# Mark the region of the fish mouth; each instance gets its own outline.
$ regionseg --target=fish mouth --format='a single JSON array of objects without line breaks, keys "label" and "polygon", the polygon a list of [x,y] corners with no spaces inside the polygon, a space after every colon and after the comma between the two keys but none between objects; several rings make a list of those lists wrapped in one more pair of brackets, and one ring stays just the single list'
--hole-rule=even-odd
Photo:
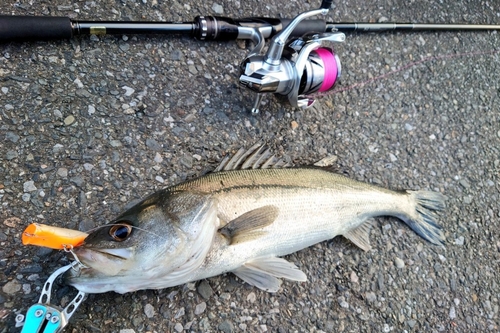
[{"label": "fish mouth", "polygon": [[133,252],[131,248],[123,248],[119,249],[105,249],[91,250],[102,254],[107,255],[114,258],[125,260],[132,258]]},{"label": "fish mouth", "polygon": [[65,284],[70,285],[81,291],[88,293],[100,293],[109,291],[115,289],[114,285],[118,276],[121,274],[126,266],[127,260],[132,258],[134,253],[133,248],[111,249],[94,249],[81,247],[73,249],[73,254],[75,258],[80,264],[75,265],[73,269],[68,270],[62,277]]},{"label": "fish mouth", "polygon": [[98,264],[109,262],[124,261],[132,258],[134,253],[133,248],[106,249],[85,248],[75,248],[72,253],[77,260],[81,262],[85,266],[92,267]]},{"label": "fish mouth", "polygon": [[75,269],[71,269],[72,273],[66,275],[72,278],[83,278],[87,279],[96,278],[99,276],[115,276],[122,270],[128,260],[132,259],[134,254],[134,248],[106,249],[99,249],[80,247],[73,250],[71,254],[81,265],[75,265]]}]

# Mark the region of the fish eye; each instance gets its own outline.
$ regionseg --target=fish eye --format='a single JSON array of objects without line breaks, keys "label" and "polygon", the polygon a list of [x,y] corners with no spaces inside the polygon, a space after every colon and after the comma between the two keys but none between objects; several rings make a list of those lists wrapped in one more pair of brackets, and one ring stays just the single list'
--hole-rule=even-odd
[{"label": "fish eye", "polygon": [[112,226],[111,227],[109,231],[109,235],[116,241],[120,242],[126,240],[131,233],[132,231],[132,226],[126,222],[119,222],[119,223]]}]

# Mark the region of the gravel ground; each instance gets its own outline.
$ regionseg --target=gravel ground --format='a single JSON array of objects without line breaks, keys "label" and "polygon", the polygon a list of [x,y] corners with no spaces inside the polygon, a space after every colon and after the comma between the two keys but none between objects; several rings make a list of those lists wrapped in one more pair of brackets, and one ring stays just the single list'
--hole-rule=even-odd
[{"label": "gravel ground", "polygon": [[[498,276],[500,259],[499,212],[500,169],[499,54],[480,54],[429,61],[360,87],[324,97],[310,110],[296,110],[279,104],[274,98],[267,99],[261,116],[248,115],[254,96],[237,87],[238,65],[247,52],[243,43],[201,42],[184,37],[130,36],[80,37],[69,41],[14,43],[0,45],[0,332],[18,332],[13,319],[38,300],[42,284],[54,270],[68,263],[63,252],[21,246],[20,233],[29,223],[36,222],[84,230],[103,224],[132,202],[159,189],[213,169],[222,156],[261,139],[268,141],[278,155],[305,165],[328,155],[337,155],[339,168],[350,177],[396,189],[432,189],[448,196],[448,208],[441,219],[447,239],[445,248],[426,243],[396,219],[379,219],[371,233],[372,250],[366,254],[340,236],[289,256],[310,278],[307,283],[285,282],[281,291],[272,295],[242,283],[231,274],[159,291],[143,291],[122,295],[113,293],[90,295],[71,320],[67,332],[433,332],[500,332],[499,298],[500,282]],[[195,15],[220,13],[232,17],[276,15],[287,17],[317,6],[320,1],[175,1],[140,0],[66,1],[27,1],[2,0],[0,13],[69,16],[73,18],[100,20],[157,20],[190,21]],[[499,46],[498,33],[429,33],[350,34],[336,49],[343,63],[344,75],[337,88],[346,88],[424,58],[464,52],[490,52]],[[496,2],[443,0],[439,1],[366,0],[336,2],[329,18],[333,21],[384,21],[500,23],[500,10]],[[56,284],[56,299],[63,305],[76,293],[72,288]]]}]

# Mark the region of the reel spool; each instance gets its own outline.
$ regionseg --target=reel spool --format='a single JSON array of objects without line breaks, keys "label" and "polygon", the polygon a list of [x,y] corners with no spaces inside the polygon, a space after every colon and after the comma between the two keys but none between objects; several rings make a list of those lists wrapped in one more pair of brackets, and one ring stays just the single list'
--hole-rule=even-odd
[{"label": "reel spool", "polygon": [[258,94],[252,109],[253,114],[259,113],[259,108],[265,93],[272,93],[280,97],[285,97],[291,106],[305,108],[312,106],[315,100],[307,96],[316,92],[325,92],[331,90],[341,74],[341,64],[339,59],[332,48],[323,46],[323,42],[342,42],[346,39],[342,32],[316,33],[311,33],[299,38],[288,40],[295,27],[303,20],[308,17],[320,14],[326,15],[332,2],[324,1],[320,9],[303,13],[299,15],[280,33],[274,37],[266,54],[260,55],[265,44],[259,43],[242,62],[240,67],[241,73],[238,83]]}]

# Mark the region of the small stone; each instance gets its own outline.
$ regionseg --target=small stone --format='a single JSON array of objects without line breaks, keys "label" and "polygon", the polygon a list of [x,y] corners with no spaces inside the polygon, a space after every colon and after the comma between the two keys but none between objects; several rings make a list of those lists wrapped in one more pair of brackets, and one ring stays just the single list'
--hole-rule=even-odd
[{"label": "small stone", "polygon": [[62,151],[64,147],[63,145],[59,144],[55,144],[53,147],[53,153],[58,153]]},{"label": "small stone", "polygon": [[194,314],[196,315],[200,315],[201,314],[205,311],[207,306],[205,302],[200,302],[202,303],[197,304],[195,308]]},{"label": "small stone", "polygon": [[11,160],[16,158],[18,157],[18,153],[15,151],[11,151],[13,150],[6,152],[6,156],[5,154],[7,160]]},{"label": "small stone", "polygon": [[191,156],[185,155],[184,156],[180,158],[180,163],[187,168],[190,169],[193,167],[193,158]]},{"label": "small stone", "polygon": [[121,333],[135,333],[135,330],[131,329],[122,329],[118,332]]},{"label": "small stone", "polygon": [[17,228],[22,222],[20,218],[16,217],[10,217],[3,220],[3,224],[11,228]]},{"label": "small stone", "polygon": [[456,318],[456,311],[454,306],[451,306],[450,310],[449,311],[449,318],[453,320],[454,319]]},{"label": "small stone", "polygon": [[136,90],[132,88],[127,86],[122,86],[124,87],[120,87],[125,90],[125,96],[131,96],[135,91]]},{"label": "small stone", "polygon": [[72,125],[75,121],[76,120],[74,116],[72,115],[67,116],[64,120],[64,124],[67,126],[68,126]]},{"label": "small stone", "polygon": [[127,52],[130,48],[130,45],[127,43],[121,43],[120,42],[119,47],[123,52]]},{"label": "small stone", "polygon": [[294,130],[297,129],[299,125],[296,121],[292,121],[291,123],[291,127],[293,131]]},{"label": "small stone", "polygon": [[188,71],[192,74],[195,75],[199,72],[198,71],[194,65],[189,65],[188,67]]},{"label": "small stone", "polygon": [[94,167],[92,164],[88,163],[84,163],[84,165],[83,166],[86,171],[91,171]]},{"label": "small stone", "polygon": [[249,303],[254,303],[256,300],[256,294],[254,292],[250,292],[247,296],[247,301],[251,302]]},{"label": "small stone", "polygon": [[200,282],[197,288],[198,293],[206,300],[207,300],[212,296],[213,292],[213,290],[209,284],[206,280],[204,280]]},{"label": "small stone", "polygon": [[150,304],[149,303],[144,306],[144,311],[145,315],[149,318],[152,318],[154,316],[155,312],[154,307]]},{"label": "small stone", "polygon": [[31,292],[31,285],[29,284],[23,284],[22,287],[24,294],[30,294]]},{"label": "small stone", "polygon": [[343,308],[349,308],[349,304],[348,303],[345,299],[346,298],[342,296],[338,298],[339,305]]},{"label": "small stone", "polygon": [[223,9],[222,5],[215,3],[214,3],[212,7],[212,10],[217,14],[222,14],[224,13],[224,9]]},{"label": "small stone", "polygon": [[34,181],[28,181],[23,184],[23,188],[24,192],[29,192],[36,191],[37,189],[35,185],[34,186]]},{"label": "small stone", "polygon": [[2,87],[1,89],[2,93],[7,94],[9,90],[7,87]]},{"label": "small stone", "polygon": [[76,84],[78,88],[84,88],[84,86],[82,82],[79,78],[77,78],[72,82]]},{"label": "small stone", "polygon": [[177,319],[185,315],[185,308],[183,307],[181,307],[177,312],[174,317],[174,319]]},{"label": "small stone", "polygon": [[470,188],[470,183],[465,179],[461,179],[459,182],[460,185],[466,189]]},{"label": "small stone", "polygon": [[22,196],[22,200],[25,202],[29,202],[31,198],[31,195],[28,193],[24,193]]},{"label": "small stone", "polygon": [[405,129],[408,131],[409,131],[413,130],[413,126],[410,124],[406,123],[405,125]]},{"label": "small stone", "polygon": [[157,181],[161,183],[164,183],[164,179],[160,176],[156,176],[155,179]]},{"label": "small stone", "polygon": [[68,169],[66,168],[59,168],[56,173],[59,177],[66,178],[68,175]]},{"label": "small stone", "polygon": [[179,323],[176,323],[174,327],[175,331],[180,332],[182,332],[184,329],[183,325]]},{"label": "small stone", "polygon": [[366,299],[368,302],[372,302],[372,303],[376,301],[377,299],[376,294],[373,292],[367,292],[365,295]]},{"label": "small stone", "polygon": [[181,50],[180,49],[176,49],[171,52],[170,53],[170,59],[175,61],[179,61],[184,59],[184,56]]},{"label": "small stone", "polygon": [[455,239],[455,244],[460,246],[463,245],[464,245],[464,240],[465,240],[463,236],[459,236],[459,237]]},{"label": "small stone", "polygon": [[111,146],[114,147],[118,147],[122,146],[121,142],[118,140],[111,140],[110,143]]},{"label": "small stone", "polygon": [[12,295],[20,291],[22,287],[20,283],[14,280],[8,282],[2,287],[2,291],[7,294],[10,295]]},{"label": "small stone", "polygon": [[89,105],[88,108],[88,113],[89,115],[93,115],[94,114],[96,110],[94,106],[93,105]]},{"label": "small stone", "polygon": [[163,160],[162,156],[157,152],[156,153],[154,159],[155,162],[157,163],[161,163]]},{"label": "small stone", "polygon": [[27,279],[29,281],[36,281],[40,279],[40,278],[39,274],[32,274],[28,276]]},{"label": "small stone", "polygon": [[71,178],[70,177],[70,182],[71,182],[78,186],[79,187],[81,187],[84,183],[85,182],[83,177],[79,175],[76,176]]},{"label": "small stone", "polygon": [[397,257],[395,259],[395,264],[397,268],[404,268],[405,266],[405,264],[403,260]]},{"label": "small stone", "polygon": [[469,195],[470,196],[465,196],[463,199],[463,200],[465,204],[469,204],[472,203],[473,199],[473,197]]},{"label": "small stone", "polygon": [[394,154],[390,153],[389,156],[391,162],[393,162],[397,161],[397,158]]},{"label": "small stone", "polygon": [[8,140],[14,143],[17,143],[20,138],[20,136],[13,132],[7,132],[5,136],[7,140]]},{"label": "small stone", "polygon": [[225,333],[229,333],[233,332],[234,328],[234,327],[231,321],[227,320],[225,320],[219,324],[218,329]]},{"label": "small stone", "polygon": [[350,275],[350,278],[351,282],[356,283],[360,282],[359,281],[359,278],[356,273],[357,272],[352,271]]},{"label": "small stone", "polygon": [[155,151],[161,151],[162,149],[161,145],[155,140],[150,138],[146,139],[146,146],[151,149]]}]

